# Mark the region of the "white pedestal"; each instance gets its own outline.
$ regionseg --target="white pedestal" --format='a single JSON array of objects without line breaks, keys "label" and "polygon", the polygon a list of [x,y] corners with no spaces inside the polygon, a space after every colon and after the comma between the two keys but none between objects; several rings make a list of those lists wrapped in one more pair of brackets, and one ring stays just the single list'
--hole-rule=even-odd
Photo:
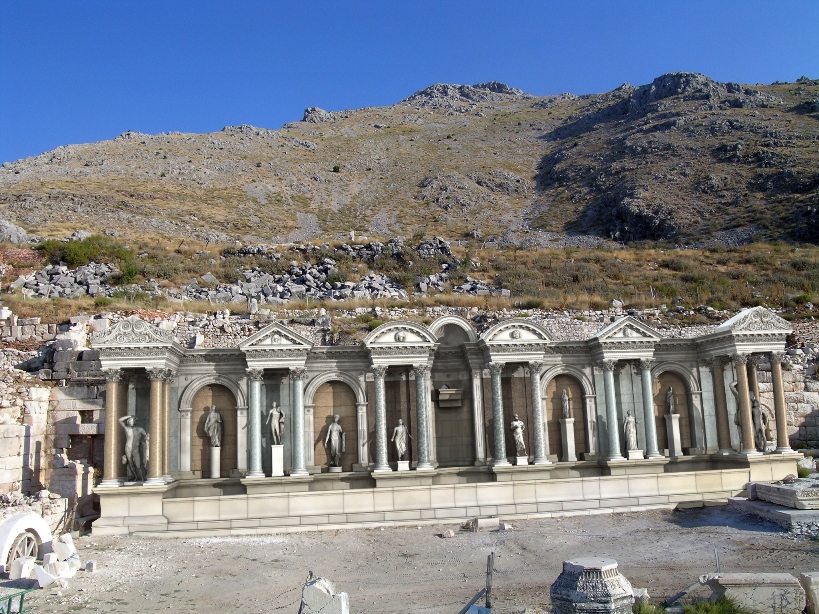
[{"label": "white pedestal", "polygon": [[283,445],[271,445],[271,477],[279,477],[284,476],[283,465]]},{"label": "white pedestal", "polygon": [[397,460],[397,470],[400,471],[409,471],[410,469],[410,462],[407,460],[402,460],[404,461],[399,460],[398,462]]},{"label": "white pedestal", "polygon": [[644,460],[644,451],[639,449],[633,450],[627,450],[628,456],[628,460]]},{"label": "white pedestal", "polygon": [[680,414],[665,414],[667,434],[669,455],[671,458],[683,456],[681,444],[679,424]]},{"label": "white pedestal", "polygon": [[210,448],[210,478],[220,478],[220,456],[221,448],[212,446]]},{"label": "white pedestal", "polygon": [[574,425],[575,418],[563,418],[560,419],[563,456],[562,461],[567,462],[573,462],[577,460],[575,448]]},{"label": "white pedestal", "polygon": [[522,465],[527,465],[529,464],[528,460],[528,456],[523,456],[525,457],[516,457],[515,462],[515,464],[519,466]]},{"label": "white pedestal", "polygon": [[341,467],[331,466],[329,468],[329,473],[340,473],[342,472],[342,468]]}]

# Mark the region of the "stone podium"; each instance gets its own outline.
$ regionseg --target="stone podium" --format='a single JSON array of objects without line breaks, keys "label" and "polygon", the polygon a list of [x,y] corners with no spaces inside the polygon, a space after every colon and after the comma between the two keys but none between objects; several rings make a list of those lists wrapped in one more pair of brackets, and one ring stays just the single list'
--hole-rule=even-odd
[{"label": "stone podium", "polygon": [[209,477],[215,479],[221,477],[221,471],[220,454],[221,448],[216,446],[210,446],[210,473]]},{"label": "stone podium", "polygon": [[574,424],[575,418],[563,418],[560,419],[563,456],[562,461],[567,462],[575,462],[577,459],[575,449]]},{"label": "stone podium", "polygon": [[681,445],[680,430],[679,424],[680,414],[665,414],[667,434],[669,457],[673,458],[683,456]]},{"label": "stone podium", "polygon": [[271,445],[271,477],[280,477],[284,476],[283,463],[283,445]]}]

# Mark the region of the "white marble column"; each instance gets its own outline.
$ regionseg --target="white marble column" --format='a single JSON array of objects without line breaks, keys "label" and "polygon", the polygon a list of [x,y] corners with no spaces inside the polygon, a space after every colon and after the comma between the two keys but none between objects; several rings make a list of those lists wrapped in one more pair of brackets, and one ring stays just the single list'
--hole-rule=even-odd
[{"label": "white marble column", "polygon": [[388,367],[384,365],[376,365],[371,368],[374,378],[375,424],[375,460],[374,471],[391,471],[388,461],[387,436],[386,411],[385,386],[385,375]]},{"label": "white marble column", "polygon": [[190,407],[186,407],[179,410],[179,469],[182,474],[189,474],[191,470],[191,432],[192,412]]},{"label": "white marble column", "polygon": [[501,375],[505,365],[504,363],[491,362],[488,366],[490,371],[491,377],[494,445],[493,462],[493,466],[506,466],[510,465],[507,459],[505,446],[504,415]]},{"label": "white marble column", "polygon": [[122,371],[117,369],[103,371],[106,377],[105,418],[104,461],[103,479],[99,486],[108,487],[114,487],[119,485],[120,470],[121,466],[120,457],[120,450],[122,437],[121,432],[121,427],[118,421],[120,417],[121,407],[120,389],[122,378]]},{"label": "white marble column", "polygon": [[475,462],[476,465],[484,465],[486,462],[485,437],[485,431],[483,405],[483,378],[482,369],[477,368],[471,370],[472,378],[473,422]]},{"label": "white marble column", "polygon": [[[357,412],[358,444],[359,446],[358,456],[359,460],[359,465],[362,470],[367,469],[369,465],[368,444],[367,446],[368,435],[367,412],[367,402],[356,402]],[[315,464],[311,454],[310,461],[310,465]],[[312,436],[307,439],[312,442]],[[312,446],[308,449],[312,451]]]},{"label": "white marble column", "polygon": [[294,424],[293,457],[293,466],[290,473],[291,476],[308,476],[305,463],[305,437],[304,414],[304,382],[306,375],[306,368],[290,368],[290,377],[292,389],[292,398],[293,402],[292,417]]},{"label": "white marble column", "polygon": [[429,460],[432,465],[437,468],[438,464],[437,459],[437,428],[435,408],[433,397],[433,385],[431,375],[431,366],[427,371],[425,375],[426,405],[427,409],[429,437],[428,439],[429,445]]},{"label": "white marble column", "polygon": [[653,391],[651,369],[653,362],[651,359],[640,359],[639,364],[641,375],[641,382],[644,416],[646,451],[647,458],[659,458],[663,456],[658,452],[656,421],[654,410]]},{"label": "white marble column", "polygon": [[775,419],[777,443],[775,453],[789,453],[793,451],[790,447],[788,433],[786,406],[782,373],[782,365],[785,355],[782,353],[775,352],[770,354],[770,358],[775,415]]},{"label": "white marble column", "polygon": [[534,438],[534,457],[533,464],[538,465],[552,464],[548,457],[550,453],[548,437],[548,431],[545,427],[545,419],[541,394],[540,381],[540,377],[545,363],[539,362],[529,362],[527,366],[530,382],[530,387],[533,415],[533,421],[532,430]]},{"label": "white marble column", "polygon": [[747,369],[748,356],[743,354],[736,354],[732,358],[735,367],[736,377],[736,390],[738,398],[738,402],[740,418],[741,438],[741,454],[746,455],[755,455],[759,454],[755,446],[753,426]]},{"label": "white marble column", "polygon": [[604,381],[606,408],[606,412],[608,443],[607,460],[624,460],[620,448],[619,427],[614,378],[614,371],[616,367],[616,362],[612,360],[604,360],[601,364],[604,374]]},{"label": "white marble column", "polygon": [[718,454],[726,455],[734,452],[731,444],[730,427],[727,405],[727,399],[724,381],[724,367],[725,365],[723,357],[716,356],[710,359],[709,364],[711,370],[717,428]]},{"label": "white marble column", "polygon": [[[247,431],[248,415],[248,410],[247,406],[237,406],[236,410],[237,416],[237,471],[242,475],[246,474],[248,467],[248,461],[249,455]],[[190,434],[190,416],[188,416],[188,437]]]},{"label": "white marble column", "polygon": [[265,477],[262,469],[261,434],[261,389],[264,369],[247,369],[248,385],[248,415],[249,464],[247,477]]},{"label": "white marble column", "polygon": [[415,377],[416,395],[417,433],[418,462],[416,466],[416,470],[432,470],[433,467],[430,461],[429,450],[429,415],[427,405],[426,380],[425,376],[429,370],[429,365],[414,365],[413,372]]},{"label": "white marble column", "polygon": [[163,478],[168,483],[173,481],[170,468],[170,456],[171,452],[170,447],[171,439],[170,434],[171,430],[170,426],[171,416],[171,388],[175,378],[175,372],[167,368],[165,371],[164,384],[163,415],[162,419],[163,429]]},{"label": "white marble column", "polygon": [[585,404],[584,408],[586,420],[586,430],[588,453],[591,456],[596,456],[598,453],[597,428],[598,423],[597,412],[597,396],[593,394],[591,395],[584,395]]}]

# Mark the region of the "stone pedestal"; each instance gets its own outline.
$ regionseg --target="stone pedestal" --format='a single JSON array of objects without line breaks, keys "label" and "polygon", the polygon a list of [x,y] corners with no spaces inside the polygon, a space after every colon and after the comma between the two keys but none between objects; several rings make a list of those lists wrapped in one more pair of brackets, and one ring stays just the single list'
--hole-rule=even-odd
[{"label": "stone pedestal", "polygon": [[551,586],[550,593],[554,614],[631,614],[634,603],[633,590],[628,580],[619,573],[616,561],[612,559],[592,557],[564,561],[562,572]]},{"label": "stone pedestal", "polygon": [[669,457],[673,458],[683,456],[681,445],[679,422],[680,416],[679,414],[665,414],[668,445]]},{"label": "stone pedestal", "polygon": [[627,452],[628,456],[628,460],[644,460],[644,451],[639,449],[634,450],[628,450]]},{"label": "stone pedestal", "polygon": [[398,462],[397,460],[397,470],[400,471],[409,471],[410,469],[410,462],[406,460],[401,461],[400,459]]},{"label": "stone pedestal", "polygon": [[271,477],[279,477],[284,476],[283,463],[283,445],[271,445]]},{"label": "stone pedestal", "polygon": [[516,457],[515,462],[516,465],[519,466],[523,465],[527,465],[529,464],[528,460],[528,456],[525,456],[521,457]]},{"label": "stone pedestal", "polygon": [[700,576],[700,583],[709,585],[713,592],[712,599],[728,598],[746,611],[759,613],[782,614],[802,614],[806,604],[805,592],[799,581],[789,573],[719,573]]},{"label": "stone pedestal", "polygon": [[342,468],[341,467],[331,466],[329,468],[329,473],[340,473],[342,472]]},{"label": "stone pedestal", "polygon": [[563,456],[562,461],[567,462],[573,462],[577,460],[575,448],[574,425],[575,418],[563,418],[560,419]]},{"label": "stone pedestal", "polygon": [[220,461],[220,456],[221,448],[212,446],[210,448],[210,478],[221,478],[220,471],[221,464]]}]

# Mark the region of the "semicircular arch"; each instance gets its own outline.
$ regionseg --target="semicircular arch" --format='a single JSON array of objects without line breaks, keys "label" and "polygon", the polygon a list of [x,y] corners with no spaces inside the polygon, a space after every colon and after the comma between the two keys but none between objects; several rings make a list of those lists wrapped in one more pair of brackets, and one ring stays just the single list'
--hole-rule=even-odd
[{"label": "semicircular arch", "polygon": [[235,380],[220,374],[208,374],[195,379],[186,386],[180,398],[179,405],[179,410],[190,410],[194,398],[197,392],[205,386],[210,385],[221,385],[228,389],[233,395],[236,401],[237,407],[247,407],[247,402],[244,392]]},{"label": "semicircular arch", "polygon": [[452,325],[462,329],[467,334],[469,342],[476,342],[478,339],[477,335],[474,329],[466,319],[456,315],[446,315],[438,318],[429,325],[429,331],[437,337],[443,330],[445,326]]},{"label": "semicircular arch", "polygon": [[319,388],[325,383],[335,381],[339,381],[349,386],[355,395],[357,404],[366,404],[366,395],[362,386],[359,380],[346,373],[339,371],[329,371],[320,374],[310,379],[305,389],[304,396],[304,401],[305,405],[310,405],[314,404],[314,397]]},{"label": "semicircular arch", "polygon": [[551,380],[560,375],[568,375],[574,377],[580,384],[586,397],[594,395],[594,388],[591,381],[586,373],[579,368],[569,365],[556,365],[546,370],[541,377],[540,384],[541,394],[545,394],[546,388]]}]

